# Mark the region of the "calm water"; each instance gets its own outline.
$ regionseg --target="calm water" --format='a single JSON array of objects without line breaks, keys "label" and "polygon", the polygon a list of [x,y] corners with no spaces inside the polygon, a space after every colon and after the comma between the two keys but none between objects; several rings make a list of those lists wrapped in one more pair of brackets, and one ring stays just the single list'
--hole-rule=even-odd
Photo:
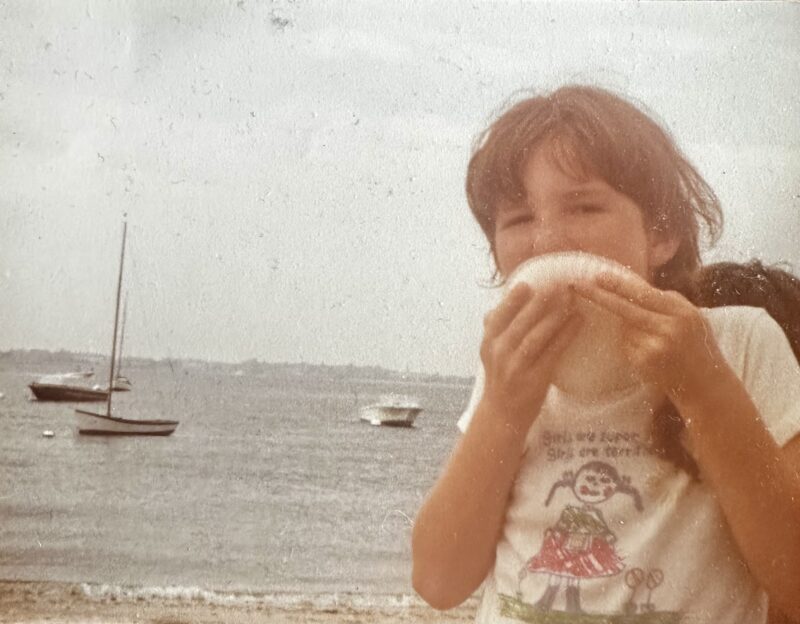
[{"label": "calm water", "polygon": [[[75,369],[69,364],[21,364],[0,357],[0,444],[0,579],[74,581],[155,587],[201,587],[209,589],[319,593],[410,594],[410,523],[455,439],[457,418],[470,390],[465,384],[387,382],[353,379],[344,380],[291,374],[254,375],[159,363],[126,369],[134,385],[133,393],[115,393],[115,414],[123,417],[174,418],[182,421],[175,434],[166,438],[104,438],[80,436],[74,430],[72,405],[30,402],[26,384],[37,374]],[[358,421],[355,406],[392,390],[419,396],[425,408],[414,429],[378,428]],[[55,438],[43,438],[45,428],[55,431]]]}]

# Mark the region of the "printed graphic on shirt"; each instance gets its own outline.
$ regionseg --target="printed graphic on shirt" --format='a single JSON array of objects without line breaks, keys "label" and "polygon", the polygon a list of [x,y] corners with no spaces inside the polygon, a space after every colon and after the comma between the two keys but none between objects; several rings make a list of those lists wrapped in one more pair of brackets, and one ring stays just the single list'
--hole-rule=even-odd
[{"label": "printed graphic on shirt", "polygon": [[[565,471],[561,479],[552,485],[544,506],[549,506],[556,492],[563,489],[569,490],[577,504],[569,503],[564,506],[555,524],[546,529],[539,548],[519,571],[516,597],[500,594],[501,615],[526,622],[547,623],[672,624],[680,621],[680,613],[657,611],[652,599],[654,590],[663,582],[663,572],[659,570],[644,571],[639,568],[632,568],[619,579],[632,592],[623,614],[589,614],[582,609],[580,593],[582,583],[603,577],[619,576],[626,568],[624,558],[615,547],[617,536],[609,527],[600,508],[603,503],[618,494],[630,497],[638,512],[643,509],[640,493],[631,483],[629,477],[620,475],[614,466],[599,460],[594,460],[583,464],[575,471]],[[522,600],[525,581],[531,575],[547,575],[548,580],[546,588],[535,603],[530,604]],[[649,591],[644,602],[637,602],[637,596],[643,583]],[[564,610],[554,610],[555,600],[563,592]]]},{"label": "printed graphic on shirt", "polygon": [[[630,614],[639,612],[647,614],[656,612],[656,608],[652,600],[654,591],[661,585],[664,579],[664,575],[663,571],[657,568],[646,572],[643,569],[634,567],[629,570],[625,576],[625,583],[631,590],[630,600],[626,603],[625,611]],[[646,591],[645,602],[637,602],[640,588],[642,588],[642,592]]]},{"label": "printed graphic on shirt", "polygon": [[595,459],[608,461],[623,457],[642,457],[654,454],[649,445],[640,433],[632,431],[598,431],[590,430],[573,432],[569,431],[545,430],[541,438],[546,460],[550,462],[567,462],[572,463],[574,459],[585,460]]}]

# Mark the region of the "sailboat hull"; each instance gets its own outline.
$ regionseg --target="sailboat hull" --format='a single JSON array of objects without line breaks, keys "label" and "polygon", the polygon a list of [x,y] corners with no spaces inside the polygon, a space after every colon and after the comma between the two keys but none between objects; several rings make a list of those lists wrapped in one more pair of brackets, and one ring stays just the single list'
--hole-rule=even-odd
[{"label": "sailboat hull", "polygon": [[95,390],[91,388],[66,384],[54,384],[33,382],[28,386],[38,401],[82,402],[98,402],[107,400],[108,396],[108,392],[103,390]]},{"label": "sailboat hull", "polygon": [[79,433],[85,435],[134,435],[167,436],[172,434],[178,426],[178,421],[170,420],[144,420],[124,419],[97,413],[76,409],[75,413]]}]

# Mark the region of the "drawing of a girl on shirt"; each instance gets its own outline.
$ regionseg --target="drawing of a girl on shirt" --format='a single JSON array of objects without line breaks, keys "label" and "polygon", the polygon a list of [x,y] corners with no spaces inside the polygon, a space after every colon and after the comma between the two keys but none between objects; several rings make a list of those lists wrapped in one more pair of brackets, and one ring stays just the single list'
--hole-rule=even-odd
[{"label": "drawing of a girl on shirt", "polygon": [[546,507],[550,503],[556,491],[564,487],[569,487],[580,505],[569,504],[564,507],[557,522],[546,530],[540,550],[528,560],[519,573],[519,583],[530,573],[549,574],[548,587],[534,606],[541,611],[550,611],[561,585],[562,579],[566,579],[565,599],[567,612],[582,613],[580,602],[580,580],[617,575],[624,569],[625,565],[615,549],[616,536],[609,528],[597,506],[618,493],[626,494],[632,497],[637,510],[642,511],[641,497],[637,489],[631,486],[627,477],[621,477],[613,466],[601,461],[591,461],[580,467],[576,473],[566,472],[561,479],[553,485],[545,502]]}]

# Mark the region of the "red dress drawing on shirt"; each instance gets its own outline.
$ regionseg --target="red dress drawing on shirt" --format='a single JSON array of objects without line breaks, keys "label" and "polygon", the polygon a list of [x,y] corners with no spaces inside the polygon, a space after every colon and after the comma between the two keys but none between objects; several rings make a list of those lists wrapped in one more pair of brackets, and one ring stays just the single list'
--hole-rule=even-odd
[{"label": "red dress drawing on shirt", "polygon": [[579,579],[616,575],[625,568],[612,543],[617,540],[604,521],[599,510],[588,506],[582,507],[567,505],[563,510],[556,525],[547,529],[540,550],[526,563],[526,569],[530,572],[538,572]]}]

